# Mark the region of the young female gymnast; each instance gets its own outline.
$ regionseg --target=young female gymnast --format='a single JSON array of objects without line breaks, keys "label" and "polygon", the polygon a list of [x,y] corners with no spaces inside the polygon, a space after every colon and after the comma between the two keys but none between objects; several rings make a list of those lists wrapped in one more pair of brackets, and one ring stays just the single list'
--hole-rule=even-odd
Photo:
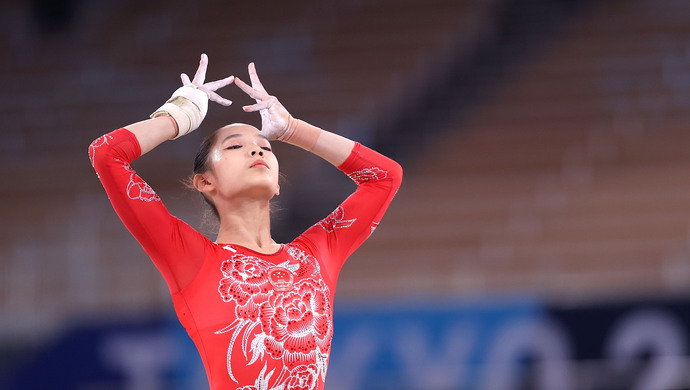
[{"label": "young female gymnast", "polygon": [[[304,389],[323,389],[331,349],[333,301],[337,278],[344,261],[375,229],[401,183],[402,169],[397,163],[355,142],[293,118],[278,100],[267,93],[260,82],[253,64],[248,65],[251,86],[233,77],[204,84],[208,60],[204,54],[193,80],[182,73],[183,85],[148,119],[111,132],[93,141],[89,149],[91,162],[117,214],[153,261],[168,285],[178,318],[198,348],[212,389],[273,390]],[[209,99],[227,107],[232,103],[214,92],[233,82],[257,102],[243,108],[247,112],[259,112],[262,119],[261,131],[247,124],[231,124],[216,130],[203,141],[194,163],[193,183],[219,218],[220,226],[216,240],[212,241],[169,213],[156,193],[131,168],[130,163],[168,139],[175,139],[196,129],[206,115]],[[270,144],[274,139],[296,145],[327,160],[355,181],[358,189],[328,216],[287,244],[276,243],[271,237],[269,200],[279,193],[279,166]]]}]

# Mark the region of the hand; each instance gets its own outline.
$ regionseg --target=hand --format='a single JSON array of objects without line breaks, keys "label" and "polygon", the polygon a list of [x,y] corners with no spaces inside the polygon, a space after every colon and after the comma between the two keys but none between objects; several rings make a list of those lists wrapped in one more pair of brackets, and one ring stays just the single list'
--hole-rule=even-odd
[{"label": "hand", "polygon": [[209,99],[225,106],[229,106],[232,102],[219,96],[215,91],[233,82],[234,76],[208,83],[204,83],[208,62],[208,57],[202,53],[200,63],[192,82],[186,74],[181,74],[181,78],[183,86],[177,89],[170,98],[159,108],[151,114],[150,118],[155,118],[161,116],[171,116],[175,125],[176,135],[171,139],[176,139],[197,129],[207,114]]},{"label": "hand", "polygon": [[189,77],[184,73],[181,74],[181,79],[184,86],[188,86],[192,85],[196,88],[206,93],[209,99],[224,106],[228,106],[232,104],[232,102],[218,95],[215,91],[234,82],[234,76],[230,76],[226,78],[208,83],[204,83],[208,64],[208,58],[206,54],[202,54],[199,66],[194,76],[194,79],[190,81]]},{"label": "hand", "polygon": [[258,103],[242,107],[245,112],[254,112],[259,111],[262,119],[261,134],[265,136],[270,140],[274,140],[279,138],[287,131],[290,114],[278,100],[277,98],[268,94],[259,80],[254,63],[250,63],[248,67],[249,75],[252,85],[251,87],[238,78],[234,80],[235,84]]}]

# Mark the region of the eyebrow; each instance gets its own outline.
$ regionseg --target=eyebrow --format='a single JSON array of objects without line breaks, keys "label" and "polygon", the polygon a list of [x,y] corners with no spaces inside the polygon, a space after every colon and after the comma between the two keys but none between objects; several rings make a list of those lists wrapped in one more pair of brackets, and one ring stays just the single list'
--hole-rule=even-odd
[{"label": "eyebrow", "polygon": [[[242,137],[246,135],[243,134],[235,133],[229,135],[222,140],[221,143],[223,143],[229,139]],[[261,138],[269,142],[270,144],[270,140],[266,137],[260,133],[255,136]]]}]

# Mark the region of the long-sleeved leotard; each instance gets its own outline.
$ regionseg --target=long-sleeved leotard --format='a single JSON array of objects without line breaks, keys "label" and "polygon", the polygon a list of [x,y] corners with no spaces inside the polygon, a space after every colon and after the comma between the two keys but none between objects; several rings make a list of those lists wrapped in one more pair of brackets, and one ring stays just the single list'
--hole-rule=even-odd
[{"label": "long-sleeved leotard", "polygon": [[215,243],[169,213],[155,192],[136,173],[129,164],[142,154],[137,138],[126,129],[120,129],[96,139],[89,147],[90,159],[119,217],[151,258],[168,285],[178,318],[198,348],[212,389],[283,389],[323,389],[333,336],[332,307],[337,277],[345,260],[375,229],[401,183],[402,169],[397,163],[359,144],[338,168],[355,181],[358,188],[335,211],[273,254],[261,254],[239,245]]}]

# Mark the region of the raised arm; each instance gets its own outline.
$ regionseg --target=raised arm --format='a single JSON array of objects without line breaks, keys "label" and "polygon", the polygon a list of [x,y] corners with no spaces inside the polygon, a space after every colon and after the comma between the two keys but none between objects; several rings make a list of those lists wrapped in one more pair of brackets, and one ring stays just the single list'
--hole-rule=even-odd
[{"label": "raised arm", "polygon": [[259,80],[254,64],[250,63],[248,68],[250,80],[252,85],[250,86],[236,77],[234,83],[258,103],[243,107],[244,111],[249,112],[259,111],[262,119],[261,133],[271,140],[278,140],[298,146],[319,156],[337,167],[341,165],[350,155],[355,145],[355,142],[342,136],[329,132],[309,124],[301,120],[293,118],[275,96],[269,95]]},{"label": "raised arm", "polygon": [[129,125],[125,127],[134,134],[139,142],[142,155],[148,152],[165,141],[171,139],[175,139],[187,134],[199,127],[207,112],[209,100],[213,101],[228,107],[232,102],[218,95],[215,91],[233,82],[235,77],[231,76],[213,82],[205,83],[206,72],[208,65],[208,56],[202,53],[199,66],[192,81],[185,73],[180,74],[183,86],[176,90],[168,101],[152,114],[150,119]]},{"label": "raised arm", "polygon": [[198,127],[205,114],[208,98],[224,105],[230,105],[228,101],[215,94],[215,90],[232,82],[232,77],[211,83],[203,84],[208,58],[203,55],[193,82],[183,73],[182,78],[184,86],[178,89],[166,103],[152,114],[153,118],[130,125],[99,137],[89,147],[90,160],[118,216],[150,257],[165,279],[171,292],[177,291],[190,283],[202,265],[203,251],[208,240],[188,225],[170,214],[152,188],[136,173],[130,163],[166,140],[186,134]]},{"label": "raised arm", "polygon": [[402,167],[394,161],[360,144],[341,136],[324,130],[292,117],[277,98],[268,94],[259,80],[254,64],[249,64],[249,73],[252,86],[235,77],[235,84],[255,100],[256,104],[243,107],[246,112],[260,112],[262,119],[262,134],[272,140],[277,139],[303,148],[327,160],[350,177],[358,186],[356,191],[351,195],[330,215],[304,232],[294,241],[304,243],[319,259],[324,275],[334,283],[342,265],[349,255],[366,240],[378,225],[382,217],[401,184],[402,176]]}]

